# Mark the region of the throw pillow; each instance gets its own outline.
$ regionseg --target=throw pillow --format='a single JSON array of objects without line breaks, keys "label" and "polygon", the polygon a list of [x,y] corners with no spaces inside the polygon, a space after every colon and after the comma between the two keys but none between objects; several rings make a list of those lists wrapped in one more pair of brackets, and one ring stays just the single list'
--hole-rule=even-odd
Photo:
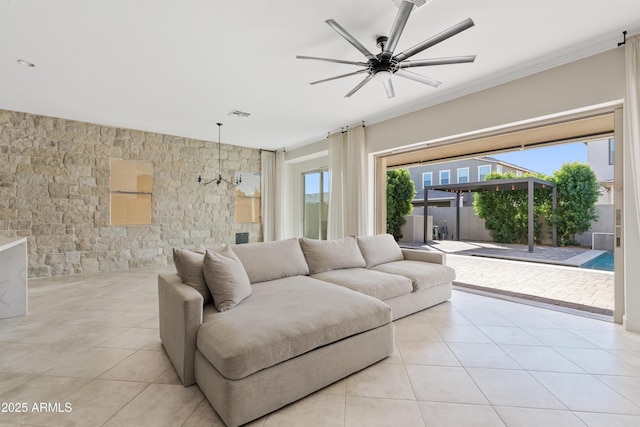
[{"label": "throw pillow", "polygon": [[232,245],[233,251],[241,261],[246,271],[251,283],[255,283],[279,279],[292,276],[307,275],[309,271],[306,261],[297,238],[291,238],[286,240]]},{"label": "throw pillow", "polygon": [[214,304],[217,310],[222,312],[232,308],[251,295],[252,289],[246,272],[242,264],[230,247],[227,246],[218,252],[207,250],[204,257],[203,268],[206,283],[213,297]]},{"label": "throw pillow", "polygon": [[390,234],[380,234],[378,235],[357,238],[357,243],[366,262],[366,267],[371,268],[377,265],[390,262],[403,260],[404,258],[402,251],[392,235]]},{"label": "throw pillow", "polygon": [[365,267],[366,263],[361,253],[354,236],[350,236],[345,238],[333,240],[317,240],[305,238],[300,238],[300,244],[309,268],[309,274],[311,275],[331,270]]},{"label": "throw pillow", "polygon": [[192,287],[198,291],[204,297],[204,305],[212,301],[212,297],[204,278],[203,267],[204,252],[200,253],[185,249],[175,248],[173,250],[173,258],[177,273],[183,283]]}]

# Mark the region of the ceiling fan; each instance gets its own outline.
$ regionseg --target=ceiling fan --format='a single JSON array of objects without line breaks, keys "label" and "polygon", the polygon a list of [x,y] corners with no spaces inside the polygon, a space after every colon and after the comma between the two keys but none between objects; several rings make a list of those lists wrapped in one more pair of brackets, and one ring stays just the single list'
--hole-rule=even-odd
[{"label": "ceiling fan", "polygon": [[363,80],[344,96],[349,97],[355,93],[371,80],[375,79],[383,83],[388,98],[393,98],[395,94],[391,79],[392,74],[435,87],[439,86],[441,82],[407,70],[408,68],[474,62],[476,56],[472,55],[420,60],[408,60],[413,56],[473,26],[474,22],[469,18],[426,40],[400,53],[394,55],[395,49],[414,6],[421,0],[404,0],[398,5],[399,9],[388,36],[378,36],[376,42],[381,51],[377,56],[372,53],[335,21],[331,19],[324,21],[366,57],[368,61],[364,62],[353,61],[297,55],[297,59],[307,59],[365,67],[357,71],[309,83],[313,85],[359,74],[368,74]]}]

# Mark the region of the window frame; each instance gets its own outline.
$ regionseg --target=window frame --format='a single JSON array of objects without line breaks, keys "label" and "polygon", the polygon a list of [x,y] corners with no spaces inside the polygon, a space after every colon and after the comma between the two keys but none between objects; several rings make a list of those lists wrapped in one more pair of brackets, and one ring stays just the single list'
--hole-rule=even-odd
[{"label": "window frame", "polygon": [[[469,167],[464,167],[462,168],[457,168],[457,183],[469,183],[470,181],[470,172]],[[461,182],[460,179],[460,172],[462,171],[466,171],[466,180],[465,182]]]},{"label": "window frame", "polygon": [[481,173],[482,168],[489,168],[489,172],[488,172],[484,174],[485,176],[492,172],[491,168],[492,169],[490,164],[488,165],[479,165],[478,168],[478,182],[480,182],[484,181],[483,177],[482,172]]},{"label": "window frame", "polygon": [[433,185],[433,172],[423,172],[422,175],[422,186],[423,188],[427,186],[425,183],[425,175],[429,175],[430,177],[429,181],[430,181],[429,187]]},{"label": "window frame", "polygon": [[[451,183],[451,176],[449,168],[448,170],[440,170],[439,173],[439,185],[447,185]],[[442,182],[442,177],[445,172],[447,175],[447,182],[445,183]]]}]

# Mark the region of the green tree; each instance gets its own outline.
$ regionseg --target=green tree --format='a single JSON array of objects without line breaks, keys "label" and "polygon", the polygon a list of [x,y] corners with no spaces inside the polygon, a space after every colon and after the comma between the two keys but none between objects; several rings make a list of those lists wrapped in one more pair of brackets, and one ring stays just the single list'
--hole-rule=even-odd
[{"label": "green tree", "polygon": [[[508,185],[498,191],[489,190],[475,193],[473,206],[477,215],[485,221],[485,227],[496,242],[503,243],[524,243],[528,241],[528,192],[524,190],[511,190]],[[546,189],[534,189],[534,240],[539,243],[541,239],[542,222],[540,218],[546,217],[551,207],[550,191]],[[492,172],[486,176],[485,180],[499,180],[516,178],[514,174],[510,172],[502,173]],[[532,176],[539,179],[550,180],[547,176],[540,174],[527,174],[522,177]]]},{"label": "green tree", "polygon": [[[557,193],[556,225],[558,240],[558,244],[562,246],[576,244],[574,235],[586,232],[591,226],[591,222],[598,219],[596,205],[600,192],[600,187],[594,172],[589,165],[584,163],[575,162],[563,164],[561,168],[554,172],[554,180],[556,184]],[[553,218],[547,218],[551,222]]]},{"label": "green tree", "polygon": [[393,235],[397,242],[402,237],[401,228],[405,221],[405,216],[411,213],[413,207],[411,202],[415,196],[416,192],[414,184],[410,177],[409,171],[405,169],[387,171],[387,232]]}]

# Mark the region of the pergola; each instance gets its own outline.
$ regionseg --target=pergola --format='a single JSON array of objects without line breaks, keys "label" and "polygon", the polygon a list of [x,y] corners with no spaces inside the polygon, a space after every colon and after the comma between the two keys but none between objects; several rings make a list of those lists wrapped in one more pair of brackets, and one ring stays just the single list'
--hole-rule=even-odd
[{"label": "pergola", "polygon": [[[524,178],[516,178],[485,181],[470,183],[449,184],[432,186],[426,186],[424,190],[424,242],[427,242],[430,230],[427,230],[427,220],[428,190],[435,190],[456,193],[456,240],[460,240],[460,197],[463,193],[472,192],[523,191],[528,190],[528,248],[529,252],[533,252],[534,242],[534,189],[539,188],[552,188],[552,202],[553,212],[555,213],[557,198],[557,191],[554,183],[540,179],[531,177]],[[552,239],[554,247],[557,243],[555,217],[554,218],[552,229]]]}]

